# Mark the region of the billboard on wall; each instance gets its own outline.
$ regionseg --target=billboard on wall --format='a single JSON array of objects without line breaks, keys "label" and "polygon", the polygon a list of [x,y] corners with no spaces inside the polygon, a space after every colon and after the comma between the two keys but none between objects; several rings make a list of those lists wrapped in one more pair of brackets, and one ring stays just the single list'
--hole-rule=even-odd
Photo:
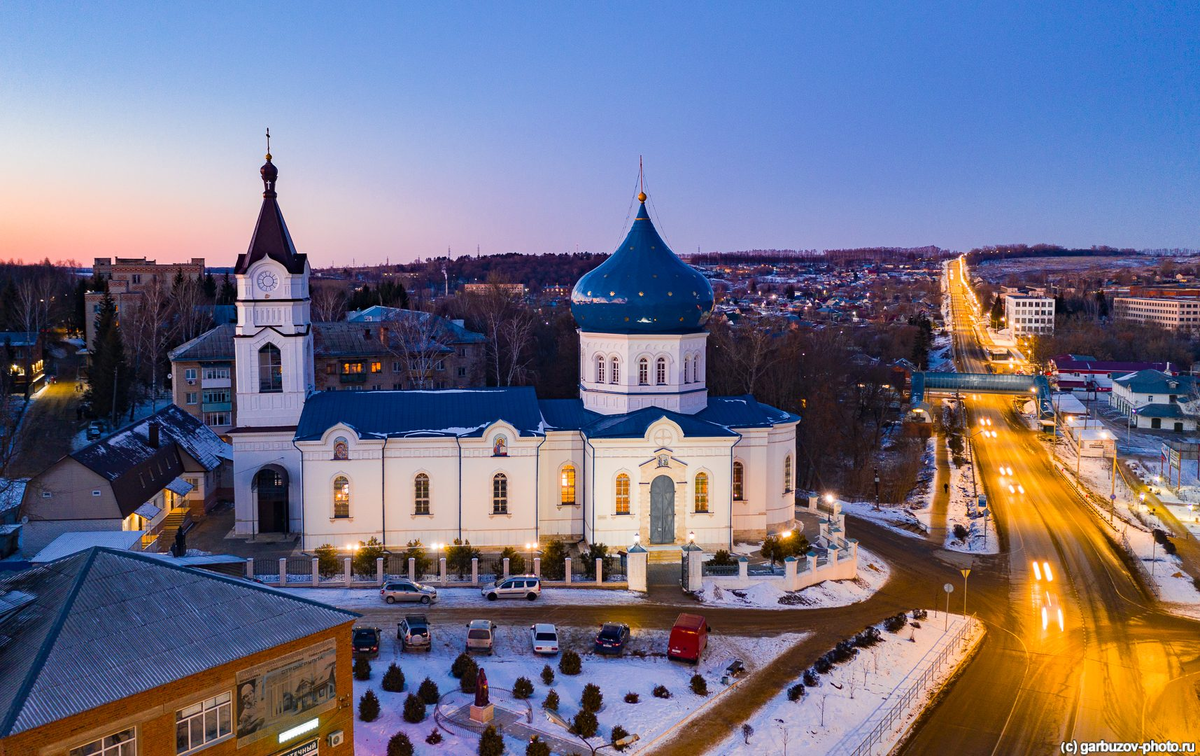
[{"label": "billboard on wall", "polygon": [[236,734],[240,746],[267,737],[280,726],[301,715],[314,715],[336,706],[336,641],[330,639],[302,650],[238,672],[236,679]]}]

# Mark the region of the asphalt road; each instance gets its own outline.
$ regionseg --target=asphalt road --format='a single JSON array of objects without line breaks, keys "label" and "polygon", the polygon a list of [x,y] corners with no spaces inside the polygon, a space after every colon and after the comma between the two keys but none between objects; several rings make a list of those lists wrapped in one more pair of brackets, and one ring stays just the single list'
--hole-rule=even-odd
[{"label": "asphalt road", "polygon": [[[967,401],[973,426],[982,418],[990,418],[1000,437],[976,441],[975,452],[979,474],[1000,527],[1003,553],[988,564],[981,560],[970,576],[971,608],[988,624],[989,634],[978,655],[922,722],[904,750],[909,753],[1058,753],[1061,741],[1196,740],[1200,733],[1200,624],[1166,614],[1132,574],[1103,527],[1052,469],[1044,445],[1012,415],[1010,397],[980,395]],[[967,322],[960,274],[952,283],[956,346],[962,371],[983,372],[983,352]],[[1033,562],[1050,565],[1053,581],[1034,573]],[[1000,579],[975,583],[989,569]],[[1012,467],[1013,474],[1000,483],[1000,467]],[[1008,485],[1022,485],[1025,494],[1009,492]]]}]

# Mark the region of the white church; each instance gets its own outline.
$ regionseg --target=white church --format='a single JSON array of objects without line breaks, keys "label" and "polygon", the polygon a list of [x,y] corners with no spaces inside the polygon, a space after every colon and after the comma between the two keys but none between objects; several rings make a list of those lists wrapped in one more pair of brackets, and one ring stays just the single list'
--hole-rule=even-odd
[{"label": "white church", "polygon": [[712,397],[706,389],[706,325],[715,304],[710,283],[668,249],[648,216],[644,196],[628,237],[609,259],[579,280],[572,294],[572,313],[579,327],[581,374],[578,399],[542,400],[528,387],[398,391],[315,391],[307,256],[297,253],[276,200],[277,171],[269,154],[261,172],[265,188],[261,210],[248,251],[237,259],[236,393],[238,426],[233,431],[236,534],[299,533],[304,550],[328,543],[344,549],[373,537],[396,549],[417,538],[426,544],[464,539],[477,546],[523,545],[551,538],[652,548],[683,545],[692,539],[706,549],[729,548],[735,540],[755,541],[793,525],[796,416],[757,402],[752,396]]}]

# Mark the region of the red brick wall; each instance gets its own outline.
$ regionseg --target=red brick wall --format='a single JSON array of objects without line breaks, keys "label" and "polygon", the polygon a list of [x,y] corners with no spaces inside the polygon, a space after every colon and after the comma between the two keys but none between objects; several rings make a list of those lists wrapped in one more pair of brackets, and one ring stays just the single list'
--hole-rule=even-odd
[{"label": "red brick wall", "polygon": [[[318,730],[280,745],[275,733],[311,718],[303,715],[272,728],[272,734],[238,749],[236,736],[195,752],[207,756],[268,756],[317,737],[321,739],[318,754],[325,756],[352,756],[354,716],[351,635],[352,620],[338,627],[233,662],[225,665],[47,725],[0,740],[0,756],[65,756],[69,750],[96,738],[137,725],[138,756],[171,756],[175,754],[175,718],[177,710],[224,691],[234,692],[237,672],[247,668],[317,644],[329,638],[336,638],[336,679],[339,698],[337,708],[319,714],[320,725]],[[339,730],[345,734],[344,745],[333,749],[328,746],[327,735]]]}]

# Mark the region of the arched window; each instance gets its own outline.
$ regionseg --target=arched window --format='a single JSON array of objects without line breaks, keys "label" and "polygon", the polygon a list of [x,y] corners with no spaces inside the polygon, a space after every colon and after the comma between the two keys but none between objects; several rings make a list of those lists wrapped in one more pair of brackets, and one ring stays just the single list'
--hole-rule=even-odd
[{"label": "arched window", "polygon": [[649,363],[646,357],[641,357],[638,362],[638,385],[644,386],[649,384]]},{"label": "arched window", "polygon": [[430,480],[428,475],[424,473],[419,473],[414,480],[414,514],[421,515],[426,515],[430,514]]},{"label": "arched window", "polygon": [[501,473],[497,473],[493,478],[493,514],[507,514],[508,493],[507,488],[507,478],[505,474]]},{"label": "arched window", "polygon": [[784,461],[784,492],[787,493],[793,491],[792,480],[792,459],[789,454]]},{"label": "arched window", "polygon": [[576,472],[574,466],[569,464],[562,468],[560,484],[560,502],[561,506],[576,505],[576,489],[575,485],[576,479]]},{"label": "arched window", "polygon": [[630,477],[623,473],[618,475],[616,479],[615,502],[615,514],[629,514],[630,510]]},{"label": "arched window", "polygon": [[596,358],[595,369],[595,381],[598,383],[604,383],[606,379],[605,370],[605,360],[603,356],[597,354]]},{"label": "arched window", "polygon": [[665,357],[659,357],[656,364],[656,385],[666,385],[667,381],[667,362]]},{"label": "arched window", "polygon": [[708,475],[705,473],[697,473],[695,480],[694,494],[695,504],[695,511],[701,513],[708,512],[708,503],[709,499],[708,494]]},{"label": "arched window", "polygon": [[610,365],[610,384],[616,384],[620,383],[620,365],[619,358],[615,356],[611,358]]},{"label": "arched window", "polygon": [[733,479],[732,494],[735,501],[744,501],[744,467],[742,462],[735,462],[733,465]]},{"label": "arched window", "polygon": [[701,366],[701,355],[698,354],[693,357],[693,370],[692,379],[693,383],[701,382],[703,380]]},{"label": "arched window", "polygon": [[259,349],[259,371],[260,393],[277,393],[282,392],[282,379],[281,356],[279,348],[269,342]]},{"label": "arched window", "polygon": [[348,459],[348,443],[344,437],[338,437],[335,439],[334,450],[334,454],[333,458],[336,460],[344,460]]},{"label": "arched window", "polygon": [[689,356],[685,356],[683,364],[683,383],[690,383],[690,377],[691,357]]},{"label": "arched window", "polygon": [[350,485],[348,479],[344,476],[340,476],[334,479],[333,488],[333,492],[334,518],[349,518],[350,514]]}]

